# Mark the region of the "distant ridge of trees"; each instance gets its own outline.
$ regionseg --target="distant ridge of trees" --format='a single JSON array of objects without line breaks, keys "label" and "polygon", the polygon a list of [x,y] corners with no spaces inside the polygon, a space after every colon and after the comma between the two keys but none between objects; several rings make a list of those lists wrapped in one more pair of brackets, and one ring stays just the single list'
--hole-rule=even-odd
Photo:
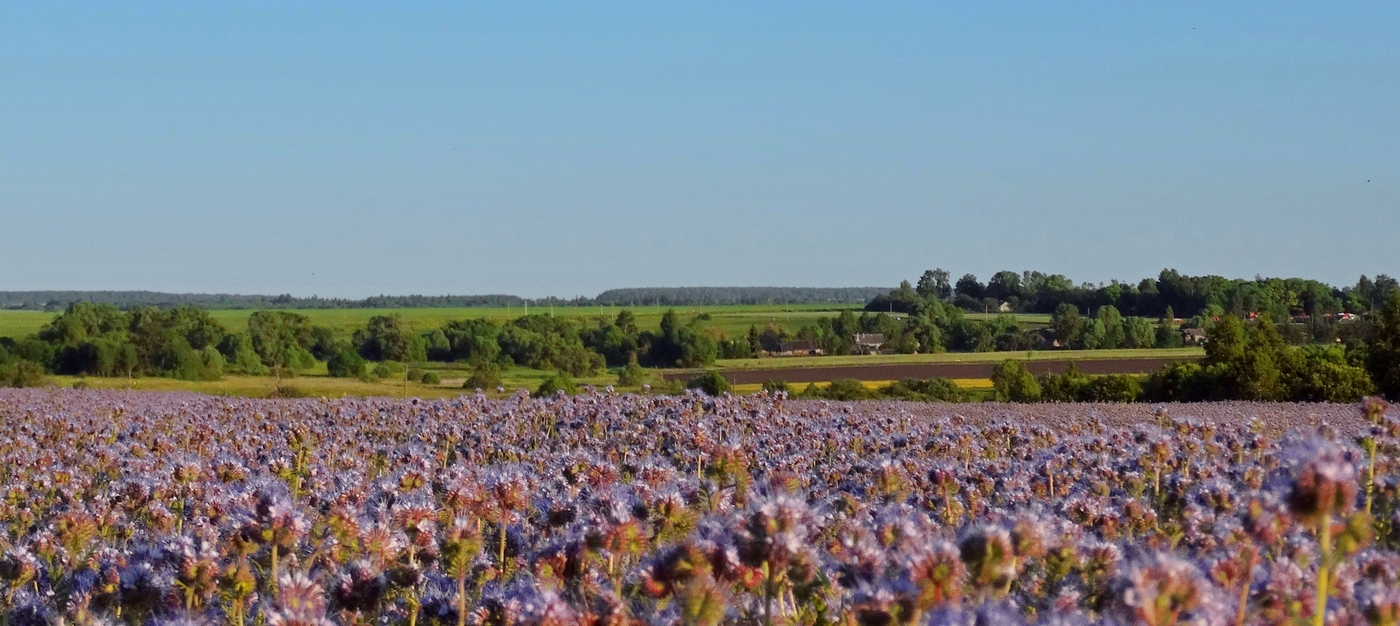
[{"label": "distant ridge of trees", "polygon": [[[359,299],[255,295],[184,293],[168,293],[148,291],[0,291],[0,308],[11,309],[60,311],[75,303],[111,304],[123,309],[148,306],[164,308],[183,306],[193,306],[204,309],[328,309],[371,308],[441,308],[522,306],[525,300],[519,296],[499,294],[451,296],[424,296],[420,295],[394,296],[383,295]],[[548,305],[552,300],[561,303],[572,302],[552,299],[531,300]]]},{"label": "distant ridge of trees", "polygon": [[[382,295],[359,299],[257,295],[182,293],[169,293],[149,291],[0,291],[0,309],[61,311],[76,303],[111,304],[123,309],[150,306],[164,308],[191,306],[209,310],[414,308],[524,307],[526,298],[505,294],[428,296],[420,295],[392,296]],[[730,304],[803,304],[816,303],[863,304],[876,296],[889,292],[887,288],[727,287],[683,287],[679,288],[636,288],[607,290],[595,298],[578,297],[570,299],[553,297],[529,299],[530,304],[536,306],[629,306],[652,305],[673,306],[708,306]]]},{"label": "distant ridge of trees", "polygon": [[714,305],[797,304],[863,304],[878,296],[888,293],[889,288],[871,287],[827,288],[813,287],[654,287],[611,289],[603,292],[594,299],[594,305],[631,306],[651,305],[672,306]]}]

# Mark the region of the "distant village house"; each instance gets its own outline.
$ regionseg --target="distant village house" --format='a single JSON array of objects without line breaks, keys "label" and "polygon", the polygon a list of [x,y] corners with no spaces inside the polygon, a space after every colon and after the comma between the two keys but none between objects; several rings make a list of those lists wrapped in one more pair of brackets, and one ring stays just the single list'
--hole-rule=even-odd
[{"label": "distant village house", "polygon": [[880,333],[853,334],[853,340],[854,352],[858,354],[874,354],[879,352],[886,342],[885,336]]},{"label": "distant village house", "polygon": [[1182,338],[1184,346],[1200,346],[1205,344],[1207,337],[1205,330],[1198,328],[1188,328],[1181,331]]},{"label": "distant village house", "polygon": [[778,351],[774,354],[777,356],[818,356],[824,354],[817,341],[813,340],[796,340],[781,343]]}]

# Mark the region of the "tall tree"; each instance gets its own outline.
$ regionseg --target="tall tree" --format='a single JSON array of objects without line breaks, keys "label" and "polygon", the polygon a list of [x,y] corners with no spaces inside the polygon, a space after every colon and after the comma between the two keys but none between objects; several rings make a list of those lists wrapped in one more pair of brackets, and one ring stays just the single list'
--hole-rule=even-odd
[{"label": "tall tree", "polygon": [[991,378],[997,400],[1004,402],[1035,402],[1041,399],[1041,387],[1022,361],[1012,359],[1008,359],[996,365]]},{"label": "tall tree", "polygon": [[300,370],[311,367],[315,361],[308,349],[312,340],[310,320],[305,316],[287,311],[256,311],[249,316],[247,324],[253,348],[265,366],[269,368],[277,379],[279,388],[284,375],[293,375]]},{"label": "tall tree", "polygon": [[1123,317],[1117,308],[1111,304],[1099,307],[1095,317],[1103,325],[1104,335],[1100,347],[1104,349],[1113,349],[1123,346],[1126,338]]},{"label": "tall tree", "polygon": [[999,271],[989,281],[985,290],[985,296],[1001,301],[1008,301],[1014,298],[1019,298],[1021,294],[1021,276],[1015,272],[1009,271]]},{"label": "tall tree", "polygon": [[980,302],[984,296],[985,288],[973,274],[966,274],[957,281],[955,289],[957,295],[967,297]]},{"label": "tall tree", "polygon": [[381,361],[390,360],[402,362],[420,362],[426,360],[426,346],[424,340],[415,333],[410,325],[398,314],[370,317],[364,330],[356,333],[356,339],[362,356],[371,361]]},{"label": "tall tree", "polygon": [[1063,302],[1055,310],[1051,317],[1050,326],[1061,346],[1067,348],[1078,344],[1083,324],[1077,306],[1067,302]]},{"label": "tall tree", "polygon": [[952,292],[949,273],[945,270],[940,268],[931,270],[926,270],[921,276],[916,286],[916,290],[920,296],[929,299],[947,300],[951,298]]},{"label": "tall tree", "polygon": [[1366,366],[1378,391],[1388,399],[1400,402],[1400,291],[1392,291],[1388,295],[1380,312],[1375,321],[1374,339],[1367,349]]},{"label": "tall tree", "polygon": [[1241,399],[1260,401],[1280,401],[1286,399],[1288,390],[1285,380],[1285,372],[1293,369],[1288,365],[1293,351],[1285,343],[1272,322],[1267,316],[1262,316],[1249,331],[1243,358],[1235,366],[1234,377]]}]

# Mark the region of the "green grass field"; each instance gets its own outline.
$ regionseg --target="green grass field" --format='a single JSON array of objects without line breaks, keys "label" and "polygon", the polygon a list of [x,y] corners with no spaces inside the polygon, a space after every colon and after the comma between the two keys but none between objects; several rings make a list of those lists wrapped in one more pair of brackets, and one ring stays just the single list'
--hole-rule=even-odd
[{"label": "green grass field", "polygon": [[[439,374],[440,385],[426,385],[416,382],[405,383],[400,375],[370,382],[353,379],[328,377],[324,363],[298,376],[282,379],[283,387],[293,389],[298,396],[313,397],[369,396],[401,396],[430,398],[453,397],[474,391],[461,388],[468,373],[464,364],[428,363],[416,367]],[[1048,360],[1072,357],[1082,359],[1099,358],[1199,356],[1202,352],[1197,349],[1169,350],[1109,350],[1065,352],[997,353],[778,358],[760,360],[757,365],[762,368],[794,367],[796,362],[806,362],[809,366],[935,362],[986,362],[1012,358],[1017,359]],[[67,388],[77,383],[93,388],[127,389],[149,391],[187,391],[217,395],[252,397],[268,397],[278,385],[273,377],[227,376],[218,381],[188,381],[151,377],[131,379],[91,377],[49,376],[49,383]],[[502,371],[502,385],[508,395],[519,389],[533,391],[554,372],[516,367]],[[578,379],[578,384],[602,387],[612,384],[619,392],[639,392],[641,388],[620,386],[614,373],[605,371],[595,376]],[[967,379],[955,381],[966,389],[979,390],[990,385],[986,379]],[[739,394],[757,391],[760,385],[741,385],[734,388]],[[716,366],[728,368],[744,361],[720,361]],[[878,387],[888,381],[866,382],[867,386]],[[492,396],[502,395],[491,389],[485,391]]]},{"label": "green grass field", "polygon": [[[329,327],[339,335],[347,337],[374,316],[397,314],[421,330],[437,328],[450,321],[475,318],[487,318],[502,321],[511,320],[526,314],[522,307],[500,308],[473,308],[345,309],[316,309],[295,311],[309,317],[313,324]],[[809,305],[744,305],[701,307],[674,307],[685,320],[705,312],[711,316],[708,325],[732,337],[745,334],[750,325],[764,326],[771,323],[780,325],[792,332],[818,318],[834,316],[847,309],[859,311],[859,307],[828,304]],[[649,307],[557,307],[552,310],[552,315],[589,319],[605,316],[612,319],[624,308],[630,308],[637,317],[639,326],[645,330],[657,330],[662,316],[667,308]],[[0,337],[22,337],[36,332],[54,318],[55,313],[27,311],[0,311]],[[245,329],[250,310],[214,310],[209,313],[229,330],[238,331]],[[550,307],[530,307],[531,314],[551,314]]]},{"label": "green grass field", "polygon": [[0,337],[20,338],[34,333],[52,320],[55,314],[45,312],[0,310]]},{"label": "green grass field", "polygon": [[[992,362],[1010,358],[1040,360],[1127,358],[1132,357],[1190,357],[1204,354],[1199,348],[1167,350],[1128,350],[1058,351],[809,357],[720,360],[715,366],[722,369],[766,369],[846,365],[925,363]],[[444,381],[438,387],[409,382],[406,390],[401,379],[370,382],[328,377],[324,366],[284,383],[308,395],[332,397],[343,395],[449,397],[465,392],[460,388],[467,374],[459,364],[430,363],[419,365],[423,370],[436,372]],[[743,336],[751,325],[777,324],[793,332],[818,318],[834,316],[847,309],[837,305],[749,305],[674,308],[685,320],[705,312],[711,317],[707,324],[731,337]],[[328,327],[345,338],[376,315],[398,314],[419,329],[432,329],[454,320],[485,317],[505,322],[525,314],[524,308],[479,308],[349,309],[300,310],[315,324]],[[262,397],[272,392],[277,382],[271,377],[226,376],[222,381],[197,382],[145,377],[131,381],[132,389],[161,390],[184,390],[215,394]],[[32,334],[52,320],[56,313],[25,311],[0,311],[0,337],[22,337]],[[503,386],[511,392],[521,388],[534,390],[551,372],[511,367],[503,372]],[[622,309],[618,307],[556,307],[551,314],[582,319],[613,318]],[[229,330],[244,331],[250,310],[216,310],[209,313]],[[127,379],[52,377],[53,383],[68,387],[80,380],[91,387],[126,388]],[[656,331],[666,307],[633,307],[640,327]],[[616,375],[607,372],[578,382],[597,386],[616,385]],[[1019,322],[1033,326],[1049,321],[1046,315],[1016,315]],[[531,313],[550,314],[550,308],[531,307]],[[983,314],[969,314],[970,318],[981,319]]]},{"label": "green grass field", "polygon": [[1084,360],[1130,358],[1171,358],[1204,356],[1202,348],[1175,348],[1169,349],[1061,350],[1022,352],[940,353],[935,354],[818,356],[748,359],[729,359],[716,361],[716,366],[722,369],[779,369],[801,367],[933,363],[974,363],[997,362],[1008,359],[1033,360]]},{"label": "green grass field", "polygon": [[[328,376],[322,363],[318,368],[295,377],[283,378],[282,387],[293,389],[298,396],[315,397],[367,396],[400,396],[429,398],[452,397],[475,392],[461,388],[468,373],[448,364],[427,364],[421,369],[437,373],[443,381],[438,385],[426,385],[416,382],[405,383],[402,377],[393,377],[371,382]],[[49,376],[49,383],[67,388],[79,382],[91,388],[124,389],[151,391],[189,391],[208,394],[248,397],[268,397],[277,386],[276,378],[225,375],[220,381],[186,381],[167,378],[147,377],[133,379],[92,377]],[[510,368],[502,372],[502,385],[509,395],[519,388],[534,392],[544,379],[554,372],[518,368]],[[578,379],[578,384],[602,387],[617,384],[616,376],[606,371],[597,376]],[[620,391],[641,391],[635,387],[616,387]],[[493,388],[485,391],[492,396],[500,395]]]}]

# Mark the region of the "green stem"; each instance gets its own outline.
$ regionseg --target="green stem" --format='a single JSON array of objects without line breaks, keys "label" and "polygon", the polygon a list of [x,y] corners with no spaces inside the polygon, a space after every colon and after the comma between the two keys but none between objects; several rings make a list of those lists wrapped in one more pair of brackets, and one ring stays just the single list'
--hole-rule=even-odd
[{"label": "green stem", "polygon": [[458,626],[465,626],[467,617],[466,612],[466,591],[465,578],[466,572],[464,567],[459,567],[457,572],[458,606]]},{"label": "green stem", "polygon": [[505,560],[506,542],[506,523],[503,515],[500,520],[499,529],[498,561],[501,569],[501,575],[504,579],[506,575],[506,564]]},{"label": "green stem", "polygon": [[1317,578],[1317,588],[1313,622],[1314,626],[1324,626],[1327,601],[1330,583],[1329,578],[1331,550],[1331,521],[1330,514],[1324,516],[1319,528],[1320,550],[1320,559]]},{"label": "green stem", "polygon": [[1372,508],[1373,497],[1375,481],[1376,447],[1375,439],[1371,439],[1367,447],[1369,456],[1368,476],[1366,487],[1366,491],[1365,512],[1370,515]]},{"label": "green stem", "polygon": [[269,583],[270,595],[275,596],[277,590],[278,570],[278,548],[275,543],[271,545],[271,558]]},{"label": "green stem", "polygon": [[1250,552],[1250,556],[1246,562],[1246,575],[1241,588],[1239,600],[1239,608],[1237,613],[1236,626],[1244,626],[1246,620],[1249,592],[1252,585],[1253,568],[1256,562],[1258,549],[1257,547],[1252,547]]},{"label": "green stem", "polygon": [[762,566],[764,575],[764,626],[772,626],[772,620],[771,609],[773,581],[770,565],[765,561]]}]

